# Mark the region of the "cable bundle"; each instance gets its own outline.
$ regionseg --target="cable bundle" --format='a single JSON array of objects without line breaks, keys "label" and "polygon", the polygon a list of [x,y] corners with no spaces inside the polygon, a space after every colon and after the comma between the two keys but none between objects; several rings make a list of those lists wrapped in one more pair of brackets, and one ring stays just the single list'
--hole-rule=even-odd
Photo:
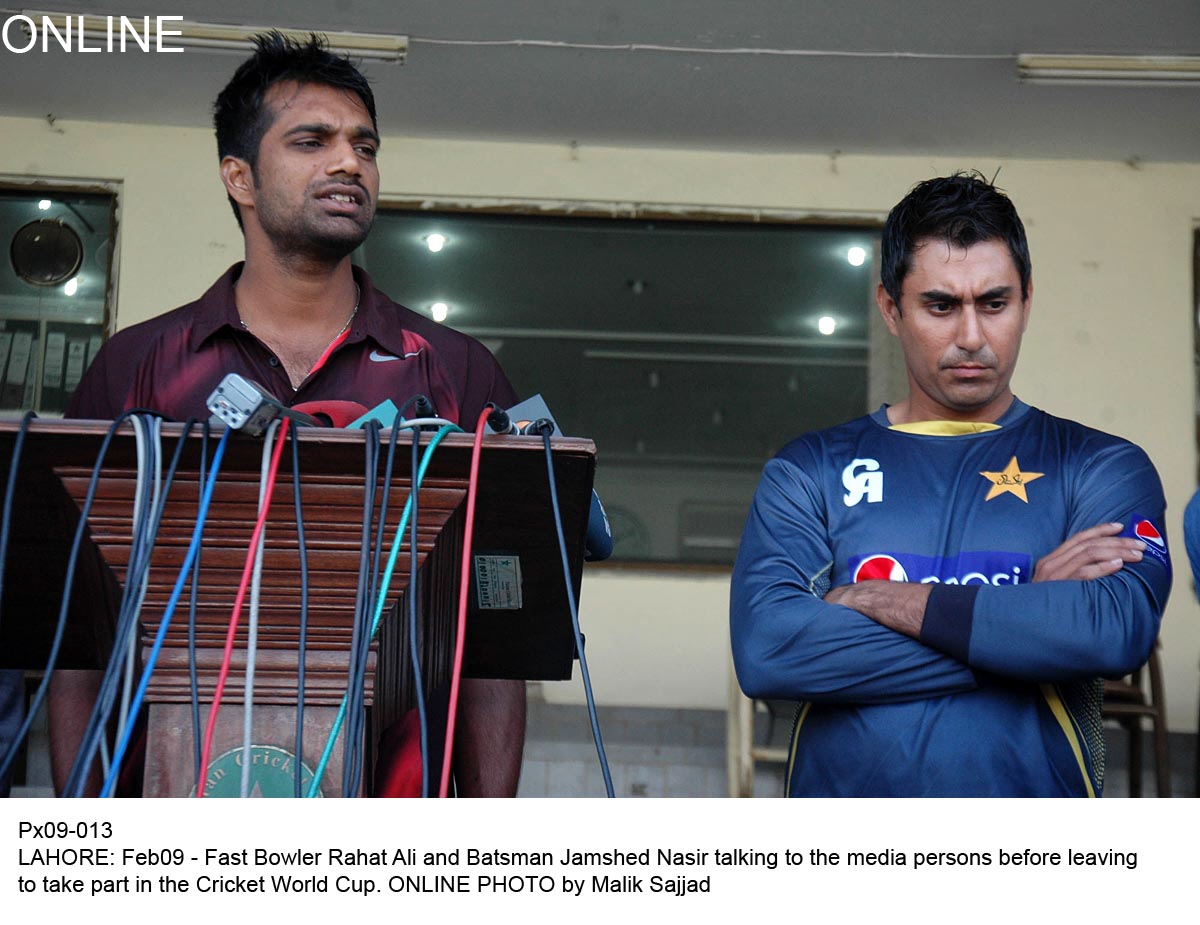
[{"label": "cable bundle", "polygon": [[73,582],[83,536],[87,528],[87,521],[95,496],[103,464],[114,435],[122,423],[138,411],[131,410],[121,414],[113,421],[104,437],[92,471],[69,554],[58,618],[42,679],[36,691],[24,720],[8,750],[0,762],[0,779],[7,774],[43,702],[58,659],[66,626]]},{"label": "cable bundle", "polygon": [[[129,557],[114,635],[114,654],[106,671],[66,788],[67,795],[82,795],[98,752],[105,767],[103,796],[112,796],[147,688],[179,600],[189,582],[188,663],[194,732],[199,733],[199,703],[195,653],[198,582],[195,575],[206,518],[230,432],[225,431],[208,465],[208,424],[204,426],[200,465],[202,491],[192,538],[137,685],[133,675],[138,617],[146,592],[152,551],[182,452],[196,422],[190,419],[183,428],[163,479],[159,418],[128,411],[113,422],[101,445],[71,548],[63,597],[46,671],[35,697],[30,718],[41,703],[60,650],[80,544],[95,495],[103,462],[116,430],[128,417],[134,429],[138,458],[138,475],[132,515]],[[425,417],[397,423],[391,428],[381,493],[379,487],[380,424],[372,420],[364,430],[364,483],[362,537],[347,690],[307,795],[317,793],[331,750],[342,725],[346,724],[341,793],[352,797],[362,786],[365,732],[365,676],[371,642],[378,631],[399,551],[407,531],[409,550],[407,633],[421,735],[422,795],[429,795],[432,787],[418,607],[419,489],[438,444],[458,426],[434,417],[418,404]],[[250,603],[244,697],[243,752],[250,754],[258,603],[266,520],[289,423],[275,422],[264,441],[258,513],[226,637],[224,656],[201,748],[197,733],[196,794],[202,797],[214,731],[241,611],[249,585]],[[477,423],[468,490],[458,619],[447,728],[438,792],[443,797],[448,793],[464,645],[475,502],[486,409]],[[300,565],[300,622],[294,794],[301,794],[304,747],[304,695],[308,618],[308,569],[300,479],[298,434],[292,433],[293,483]],[[549,435],[543,432],[552,502],[571,615],[593,730],[609,797],[612,785],[597,722],[557,502]],[[381,576],[382,548],[398,432],[411,429],[411,487]],[[29,416],[17,434],[0,527],[0,581],[17,470]],[[115,746],[111,762],[105,762],[106,729],[119,697]],[[28,729],[29,717],[3,759],[0,774],[8,771]],[[426,425],[442,425],[420,456],[420,428]],[[250,761],[244,761],[241,794],[248,795]]]},{"label": "cable bundle", "polygon": [[[133,684],[132,677],[136,653],[138,620],[148,581],[150,561],[162,514],[186,440],[196,421],[187,421],[176,446],[165,483],[160,484],[161,418],[135,414],[131,419],[138,448],[138,473],[129,559],[117,621],[112,654],[103,676],[100,689],[68,778],[64,793],[69,796],[83,796],[97,751],[103,753],[106,747],[106,731],[119,689],[123,688],[118,716],[117,735],[119,741],[128,742],[138,712],[130,710]],[[101,762],[105,777],[114,783],[120,769],[120,758],[115,753],[111,762]]]},{"label": "cable bundle", "polygon": [[[193,632],[189,642],[194,643],[195,602],[196,578],[193,573],[193,565],[198,561],[200,545],[213,491],[230,432],[225,430],[216,448],[207,481],[202,480],[203,492],[198,506],[196,522],[188,550],[162,617],[131,705],[131,717],[137,716],[184,586],[190,577],[193,578],[190,623]],[[120,736],[109,773],[100,795],[107,797],[112,795],[121,763],[129,744],[133,726],[131,722]],[[194,644],[189,653],[189,670],[194,680],[195,671]],[[181,446],[186,438],[192,421],[179,439]],[[172,474],[178,459],[178,449],[172,464]],[[208,440],[208,427],[203,434],[204,445]]]},{"label": "cable bundle", "polygon": [[[449,432],[462,431],[456,425],[446,422],[433,437],[421,458],[419,467],[412,479],[411,490],[400,519],[374,602],[374,615],[370,626],[367,644],[377,635],[382,619],[382,613],[401,546],[413,507],[413,497],[417,493],[437,447]],[[321,780],[330,759],[335,741],[346,719],[349,706],[349,689],[343,697],[307,793],[308,798],[317,796]],[[394,429],[402,429],[411,426],[420,426],[418,420],[396,424]]]}]

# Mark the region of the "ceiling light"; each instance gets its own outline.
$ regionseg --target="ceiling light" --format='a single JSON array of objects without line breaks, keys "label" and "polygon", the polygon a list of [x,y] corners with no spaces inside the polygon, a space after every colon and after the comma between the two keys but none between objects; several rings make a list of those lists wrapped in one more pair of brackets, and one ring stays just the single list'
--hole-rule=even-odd
[{"label": "ceiling light", "polygon": [[39,210],[45,211],[50,209],[52,205],[51,201],[47,199],[43,199],[38,202],[38,206]]},{"label": "ceiling light", "polygon": [[431,233],[423,239],[430,252],[437,253],[443,249],[448,240],[445,235],[438,233]]},{"label": "ceiling light", "polygon": [[446,302],[434,302],[430,308],[432,317],[435,322],[441,323],[445,321],[448,315],[449,307]]},{"label": "ceiling light", "polygon": [[833,317],[825,315],[818,319],[818,329],[822,335],[830,336],[835,332],[837,325],[836,321]]},{"label": "ceiling light", "polygon": [[76,294],[78,287],[78,277],[74,277],[66,282],[64,286],[64,293],[68,296],[73,296]]},{"label": "ceiling light", "polygon": [[1018,76],[1025,81],[1073,84],[1130,85],[1200,85],[1200,56],[1069,55],[1022,54],[1017,57]]},{"label": "ceiling light", "polygon": [[[326,38],[330,52],[358,58],[380,60],[403,64],[408,50],[408,36],[402,35],[293,29],[268,26],[247,26],[184,21],[165,16],[161,25],[163,46],[235,51],[244,54],[254,53],[253,36],[276,30],[286,37],[306,43],[312,31]],[[82,36],[95,43],[112,42],[114,46],[128,36],[130,48],[141,44],[132,37],[132,31],[149,41],[149,36],[158,25],[156,17],[85,15],[25,10],[21,12],[40,28],[44,18],[49,19],[64,36],[68,28],[78,29],[79,20],[83,20]]]},{"label": "ceiling light", "polygon": [[867,252],[862,246],[852,246],[847,250],[846,259],[850,265],[856,267],[862,266],[866,260]]}]

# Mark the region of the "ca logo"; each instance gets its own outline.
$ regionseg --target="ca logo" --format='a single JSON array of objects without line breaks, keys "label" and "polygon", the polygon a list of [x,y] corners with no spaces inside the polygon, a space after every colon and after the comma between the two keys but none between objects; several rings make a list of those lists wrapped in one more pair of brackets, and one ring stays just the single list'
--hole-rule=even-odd
[{"label": "ca logo", "polygon": [[883,473],[877,460],[873,459],[856,459],[843,469],[842,482],[847,491],[844,497],[845,506],[855,506],[865,497],[869,504],[883,501]]}]

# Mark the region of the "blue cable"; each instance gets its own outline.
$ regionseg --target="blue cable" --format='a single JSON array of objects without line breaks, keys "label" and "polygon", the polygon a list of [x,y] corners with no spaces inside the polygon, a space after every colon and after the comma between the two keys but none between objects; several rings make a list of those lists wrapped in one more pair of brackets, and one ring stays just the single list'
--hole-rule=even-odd
[{"label": "blue cable", "polygon": [[542,434],[546,456],[550,495],[572,623],[577,654],[579,658],[593,736],[600,762],[608,798],[614,797],[613,786],[600,731],[584,649],[563,531],[558,501],[549,433],[543,430]]},{"label": "blue cable", "polygon": [[[131,716],[136,716],[142,702],[173,615],[201,541],[204,525],[221,462],[231,430],[226,429],[215,450],[207,481],[197,514],[197,519],[190,545],[162,619],[131,706]],[[101,793],[101,797],[110,797],[119,773],[120,765],[129,744],[133,727],[132,722],[127,727],[114,752],[110,771]]]},{"label": "blue cable", "polygon": [[[200,571],[201,567],[202,550],[198,549],[193,567],[190,572],[189,616],[188,629],[188,661],[190,704],[191,708],[194,768],[193,775],[195,786],[199,787],[199,769],[202,758],[202,751],[199,707],[195,636]],[[211,425],[207,419],[203,424],[200,462],[198,476],[200,482],[205,483]]]}]

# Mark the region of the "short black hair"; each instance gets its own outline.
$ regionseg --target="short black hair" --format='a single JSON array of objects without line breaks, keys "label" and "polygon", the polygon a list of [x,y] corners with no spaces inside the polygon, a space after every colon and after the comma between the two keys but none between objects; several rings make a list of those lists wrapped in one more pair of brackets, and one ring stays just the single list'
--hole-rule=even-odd
[{"label": "short black hair", "polygon": [[926,239],[940,240],[964,249],[985,241],[998,240],[1006,244],[1020,275],[1023,297],[1029,297],[1031,275],[1031,260],[1024,226],[1010,198],[977,170],[926,180],[916,185],[889,213],[883,230],[881,252],[881,283],[899,307],[903,280],[911,268],[913,252],[919,242]]},{"label": "short black hair", "polygon": [[[277,83],[291,81],[301,84],[324,85],[356,93],[370,116],[373,129],[378,130],[374,95],[367,80],[347,57],[330,53],[325,36],[310,32],[307,41],[298,41],[273,30],[253,37],[256,52],[239,67],[217,98],[214,107],[214,120],[219,160],[231,155],[240,158],[255,167],[262,138],[272,123],[275,115],[265,101],[267,93]],[[237,204],[229,198],[240,228],[242,223]]]}]

